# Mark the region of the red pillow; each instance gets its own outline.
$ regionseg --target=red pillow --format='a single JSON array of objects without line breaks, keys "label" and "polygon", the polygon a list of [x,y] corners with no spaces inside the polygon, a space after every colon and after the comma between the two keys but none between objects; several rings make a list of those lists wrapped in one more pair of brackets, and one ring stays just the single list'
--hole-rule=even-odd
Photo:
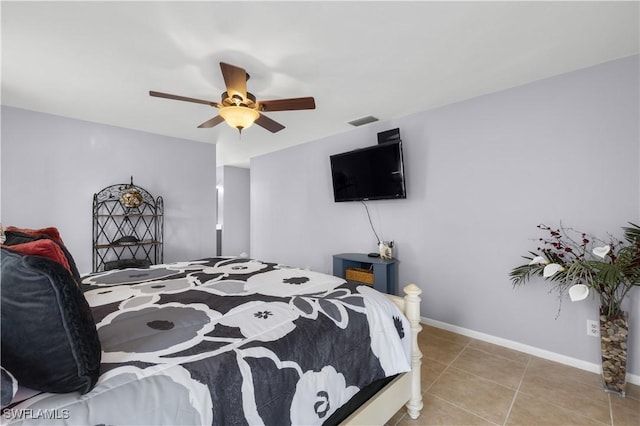
[{"label": "red pillow", "polygon": [[47,258],[56,262],[64,267],[73,275],[67,259],[63,251],[57,243],[49,239],[39,239],[30,242],[8,246],[2,244],[2,247],[15,252],[26,255],[38,256]]},{"label": "red pillow", "polygon": [[13,231],[22,233],[33,236],[37,236],[44,235],[49,237],[53,239],[61,244],[64,244],[59,233],[58,229],[55,227],[49,227],[38,229],[29,229],[19,228],[12,226],[5,227],[5,231]]}]

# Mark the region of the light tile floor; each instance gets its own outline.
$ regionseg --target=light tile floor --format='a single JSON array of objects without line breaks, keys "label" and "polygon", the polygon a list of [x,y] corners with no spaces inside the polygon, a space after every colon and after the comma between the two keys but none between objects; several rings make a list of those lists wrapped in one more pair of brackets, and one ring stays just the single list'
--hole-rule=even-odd
[{"label": "light tile floor", "polygon": [[386,426],[441,425],[554,425],[560,426],[581,425],[640,426],[640,386],[627,384],[627,397],[623,398],[603,392],[599,375],[581,370],[433,327],[424,325],[418,341],[423,354],[422,383],[424,407],[418,420],[410,419],[403,408],[395,414]]}]

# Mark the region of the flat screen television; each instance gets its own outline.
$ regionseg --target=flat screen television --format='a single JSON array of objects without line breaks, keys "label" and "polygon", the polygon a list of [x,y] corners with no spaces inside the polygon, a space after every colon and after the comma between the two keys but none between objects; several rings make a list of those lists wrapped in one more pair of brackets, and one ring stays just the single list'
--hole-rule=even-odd
[{"label": "flat screen television", "polygon": [[396,140],[339,154],[331,155],[330,159],[334,197],[335,202],[391,199],[406,199],[406,193],[403,162],[402,144],[400,140]]}]

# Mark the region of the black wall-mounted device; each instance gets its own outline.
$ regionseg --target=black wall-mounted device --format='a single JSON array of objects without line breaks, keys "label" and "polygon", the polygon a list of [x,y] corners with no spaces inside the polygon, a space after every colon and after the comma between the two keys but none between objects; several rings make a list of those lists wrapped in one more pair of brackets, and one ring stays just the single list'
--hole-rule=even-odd
[{"label": "black wall-mounted device", "polygon": [[392,141],[400,140],[400,133],[399,128],[394,128],[396,129],[393,129],[377,133],[378,140],[378,144],[384,143]]}]

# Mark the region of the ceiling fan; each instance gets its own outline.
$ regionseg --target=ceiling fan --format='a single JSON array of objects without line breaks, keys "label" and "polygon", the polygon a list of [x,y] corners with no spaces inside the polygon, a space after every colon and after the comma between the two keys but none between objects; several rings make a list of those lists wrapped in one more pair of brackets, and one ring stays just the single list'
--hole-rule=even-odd
[{"label": "ceiling fan", "polygon": [[154,91],[149,91],[150,96],[203,104],[220,109],[219,114],[199,125],[198,128],[210,128],[224,121],[241,132],[255,123],[273,133],[278,132],[286,127],[261,113],[263,112],[294,110],[315,109],[315,101],[313,97],[306,97],[258,101],[254,95],[247,91],[246,84],[250,77],[248,73],[242,68],[222,62],[219,62],[227,91],[222,93],[220,102],[209,101]]}]

